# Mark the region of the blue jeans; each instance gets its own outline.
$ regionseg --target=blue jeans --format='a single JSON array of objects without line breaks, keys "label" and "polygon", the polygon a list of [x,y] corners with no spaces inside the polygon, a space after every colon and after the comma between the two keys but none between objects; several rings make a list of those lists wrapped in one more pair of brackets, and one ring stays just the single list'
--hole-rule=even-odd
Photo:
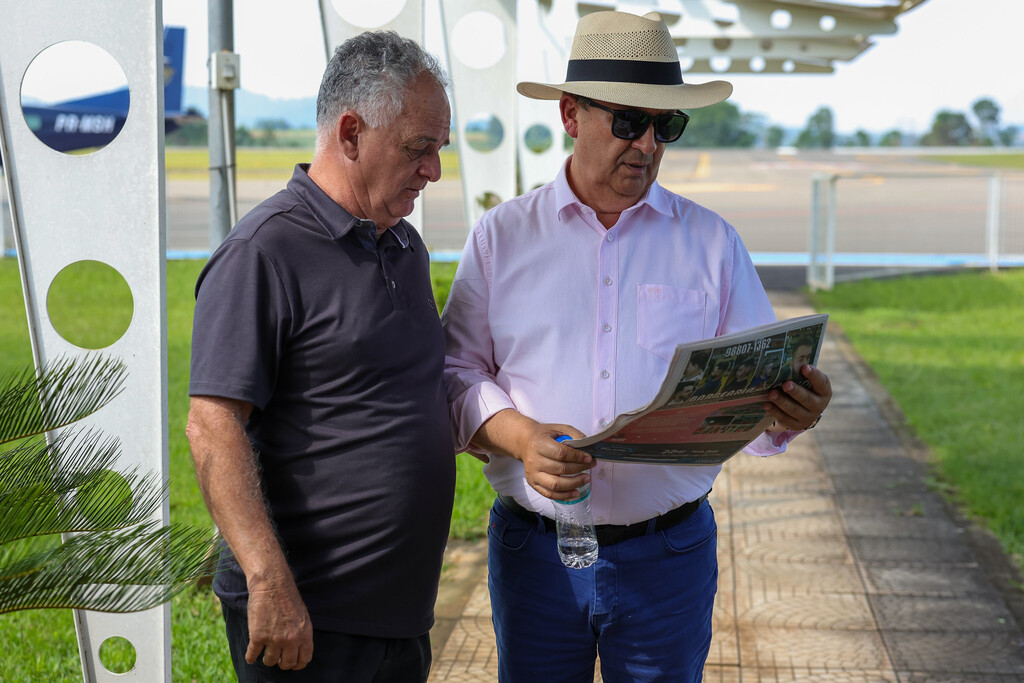
[{"label": "blue jeans", "polygon": [[230,651],[238,683],[275,683],[279,682],[326,683],[424,683],[427,679],[431,662],[429,633],[415,638],[394,639],[352,635],[320,630],[313,631],[314,649],[312,660],[304,669],[284,671],[277,667],[267,667],[262,662],[262,654],[252,666],[245,661],[245,653],[250,639],[246,615],[222,605]]},{"label": "blue jeans", "polygon": [[546,532],[543,523],[526,523],[495,502],[489,517],[489,587],[498,654],[499,680],[505,683],[592,683],[596,657],[599,652],[602,677],[608,683],[647,681],[683,682],[700,681],[710,647],[713,604],[717,586],[716,524],[710,504],[705,502],[692,516],[672,528],[600,548],[597,562],[586,569],[567,569],[558,558],[555,533]]}]

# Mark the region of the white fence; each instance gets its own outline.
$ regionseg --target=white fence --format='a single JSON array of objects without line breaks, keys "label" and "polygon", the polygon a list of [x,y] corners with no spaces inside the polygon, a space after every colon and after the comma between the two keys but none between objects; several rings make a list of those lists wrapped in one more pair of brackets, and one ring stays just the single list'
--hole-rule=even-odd
[{"label": "white fence", "polygon": [[[971,267],[998,268],[1024,266],[1024,173],[858,173],[854,174],[819,174],[813,179],[807,281],[811,289],[830,289],[838,279],[871,276],[876,270]],[[852,274],[837,277],[837,267],[853,270]]]}]

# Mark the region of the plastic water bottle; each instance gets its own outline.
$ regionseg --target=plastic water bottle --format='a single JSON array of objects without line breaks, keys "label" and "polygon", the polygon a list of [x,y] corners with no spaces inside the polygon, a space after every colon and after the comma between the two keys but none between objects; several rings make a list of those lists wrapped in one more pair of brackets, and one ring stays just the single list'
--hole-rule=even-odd
[{"label": "plastic water bottle", "polygon": [[[598,555],[598,544],[590,507],[590,484],[588,483],[578,489],[580,494],[577,498],[566,501],[553,501],[556,518],[557,544],[560,559],[568,568],[585,568],[594,563]],[[569,436],[560,436],[555,440],[562,441],[569,440]]]}]

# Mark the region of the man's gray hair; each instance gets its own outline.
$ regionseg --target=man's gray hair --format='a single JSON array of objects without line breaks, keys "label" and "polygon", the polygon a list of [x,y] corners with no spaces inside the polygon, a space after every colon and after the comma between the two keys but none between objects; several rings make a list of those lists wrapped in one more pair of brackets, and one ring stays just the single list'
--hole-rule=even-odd
[{"label": "man's gray hair", "polygon": [[344,110],[355,110],[371,128],[386,127],[395,121],[402,109],[408,88],[421,73],[429,73],[443,89],[449,85],[448,76],[436,58],[425,51],[414,41],[400,36],[392,31],[376,31],[363,33],[346,41],[337,47],[324,73],[317,100],[317,117],[318,137],[331,130]]}]

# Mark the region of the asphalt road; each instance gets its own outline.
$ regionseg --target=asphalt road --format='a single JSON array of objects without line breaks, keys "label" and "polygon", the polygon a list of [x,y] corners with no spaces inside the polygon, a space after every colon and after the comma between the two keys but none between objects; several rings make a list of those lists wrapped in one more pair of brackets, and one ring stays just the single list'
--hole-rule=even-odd
[{"label": "asphalt road", "polygon": [[[737,228],[751,252],[807,252],[812,199],[812,179],[817,175],[838,175],[836,251],[853,252],[895,251],[914,253],[983,251],[988,197],[988,173],[907,156],[862,155],[813,152],[782,154],[766,150],[668,150],[663,161],[659,181],[666,187],[717,211]],[[424,235],[434,250],[460,251],[467,232],[462,205],[462,191],[458,180],[444,179],[428,187],[424,195]],[[169,183],[170,248],[198,248],[205,245],[205,238],[196,241],[195,234],[203,235],[206,215],[204,183]],[[243,183],[239,185],[240,213],[280,187],[283,183]],[[1010,213],[1024,214],[1023,179],[1003,193]]]}]

